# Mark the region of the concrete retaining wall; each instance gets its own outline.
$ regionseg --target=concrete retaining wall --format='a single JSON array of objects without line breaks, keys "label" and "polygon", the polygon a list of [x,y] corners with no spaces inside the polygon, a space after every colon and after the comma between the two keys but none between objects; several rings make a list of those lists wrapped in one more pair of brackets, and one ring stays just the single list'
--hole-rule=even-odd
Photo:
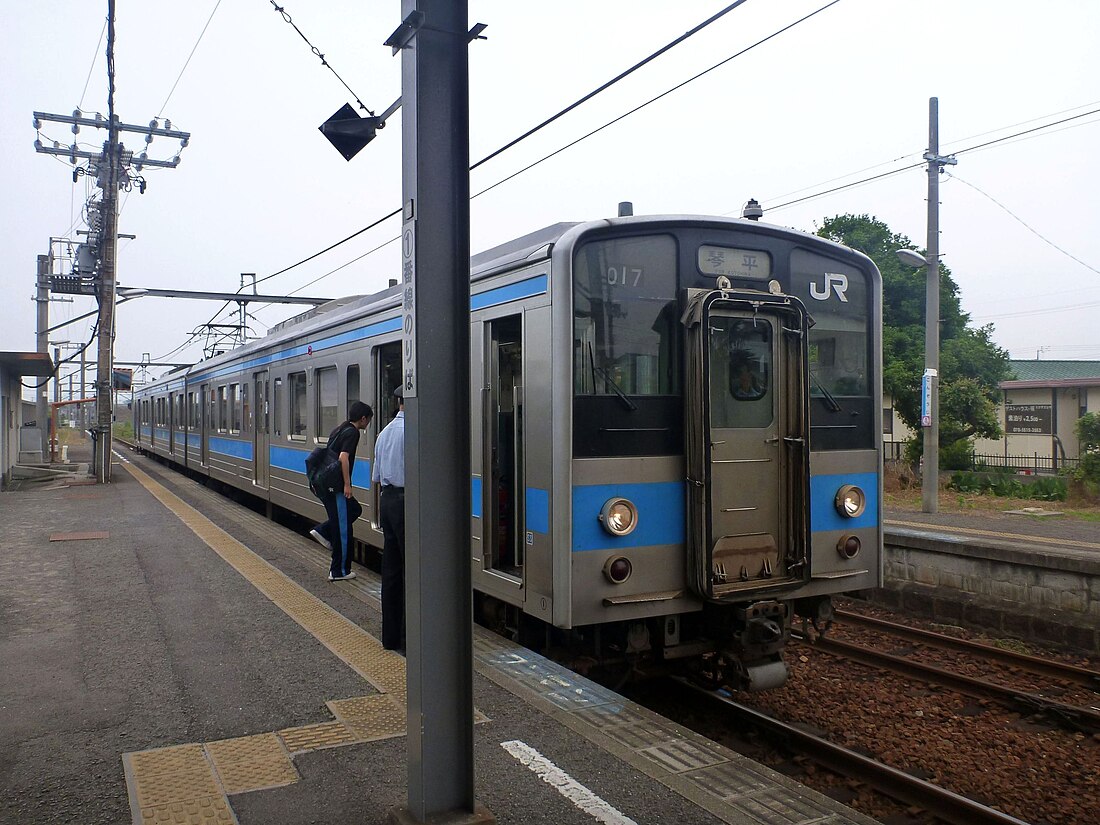
[{"label": "concrete retaining wall", "polygon": [[941,623],[973,627],[1006,636],[1052,644],[1091,654],[1100,654],[1100,553],[1070,546],[1051,552],[1030,546],[995,543],[951,534],[889,528],[885,534],[884,588],[871,594],[873,600],[884,605],[925,616]]}]

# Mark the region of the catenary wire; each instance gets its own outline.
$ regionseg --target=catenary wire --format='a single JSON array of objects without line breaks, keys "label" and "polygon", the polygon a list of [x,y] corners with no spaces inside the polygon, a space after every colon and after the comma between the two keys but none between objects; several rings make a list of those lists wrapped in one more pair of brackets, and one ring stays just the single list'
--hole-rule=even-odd
[{"label": "catenary wire", "polygon": [[737,0],[653,53],[568,106],[475,163],[470,168],[471,172],[514,146],[583,104],[697,33],[747,1],[748,0]]},{"label": "catenary wire", "polygon": [[1040,233],[998,200],[977,186],[950,172],[946,172],[947,176],[960,182],[981,194],[1000,208],[1048,245],[1095,273],[1100,274],[1100,270],[1073,255]]},{"label": "catenary wire", "polygon": [[107,26],[107,21],[105,18],[93,57],[92,63],[89,70],[79,103],[77,107],[78,110],[83,108],[83,104],[95,65]]},{"label": "catenary wire", "polygon": [[[787,31],[841,1],[833,0],[827,4],[769,35],[703,71],[693,76],[607,123],[537,161],[506,177],[489,187],[473,195],[471,199],[475,198],[508,181],[548,159],[629,116],[634,113],[694,81],[756,47]],[[359,234],[398,214],[401,210],[397,209],[356,233],[342,240],[335,243],[315,254],[262,279],[266,280],[296,267],[344,243]],[[696,31],[692,31],[673,41],[673,45]],[[478,162],[477,166],[499,153],[499,151]],[[519,142],[518,139],[508,144],[505,148],[512,146]],[[229,305],[228,301],[217,314],[219,314]],[[610,83],[600,88],[597,92],[609,87]],[[590,94],[584,99],[590,99],[594,94]],[[666,46],[662,51],[668,51]],[[534,129],[528,134],[533,134]]]}]

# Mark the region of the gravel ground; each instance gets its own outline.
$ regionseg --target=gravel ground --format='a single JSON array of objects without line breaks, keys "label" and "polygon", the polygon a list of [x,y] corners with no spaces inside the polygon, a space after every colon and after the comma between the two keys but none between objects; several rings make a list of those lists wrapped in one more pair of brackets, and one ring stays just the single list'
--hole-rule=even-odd
[{"label": "gravel ground", "polygon": [[[1096,825],[1100,808],[1100,737],[1069,732],[1024,718],[989,701],[978,701],[948,690],[906,680],[798,645],[787,652],[792,679],[780,690],[739,698],[786,721],[797,721],[826,732],[833,741],[873,754],[883,761],[1030,822],[1066,825]],[[1026,674],[1015,673],[1022,686],[1070,702],[1097,703],[1097,694],[1078,688],[1053,689],[1048,681]],[[943,666],[973,675],[989,676],[989,668],[968,654],[937,653],[927,655]],[[1032,655],[1048,655],[1086,667],[1091,664],[1083,657],[1031,650]],[[843,636],[868,644],[870,636],[863,631],[844,631]]]}]

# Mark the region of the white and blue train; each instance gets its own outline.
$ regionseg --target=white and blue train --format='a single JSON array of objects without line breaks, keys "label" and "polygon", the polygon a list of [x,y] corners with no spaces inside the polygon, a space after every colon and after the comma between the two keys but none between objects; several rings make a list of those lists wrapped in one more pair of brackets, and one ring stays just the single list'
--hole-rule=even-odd
[{"label": "white and blue train", "polygon": [[[644,655],[667,660],[704,658],[730,681],[755,690],[781,684],[788,674],[781,655],[794,617],[828,618],[833,594],[881,586],[881,277],[863,254],[812,235],[750,220],[688,216],[641,216],[554,225],[477,255],[471,260],[471,460],[470,562],[478,612],[514,630],[526,626],[561,629],[556,637],[587,642],[600,657]],[[320,520],[324,510],[308,491],[303,462],[357,399],[372,404],[377,416],[359,446],[353,483],[365,513],[354,528],[360,555],[382,548],[376,493],[369,481],[375,435],[392,415],[400,352],[400,287],[333,302],[277,326],[264,338],[143,387],[134,394],[135,434],[142,449],[278,506]]]}]

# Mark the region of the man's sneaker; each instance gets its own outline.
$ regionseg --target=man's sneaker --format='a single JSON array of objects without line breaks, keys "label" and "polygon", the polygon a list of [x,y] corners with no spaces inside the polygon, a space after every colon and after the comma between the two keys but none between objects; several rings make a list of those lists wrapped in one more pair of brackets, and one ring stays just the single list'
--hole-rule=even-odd
[{"label": "man's sneaker", "polygon": [[331,552],[332,549],[332,544],[326,538],[315,529],[311,529],[310,532],[311,537],[321,545]]},{"label": "man's sneaker", "polygon": [[330,573],[329,578],[328,576],[330,582],[341,581],[348,580],[356,578],[357,574],[353,571],[351,571],[346,574],[339,576],[334,576]]}]

